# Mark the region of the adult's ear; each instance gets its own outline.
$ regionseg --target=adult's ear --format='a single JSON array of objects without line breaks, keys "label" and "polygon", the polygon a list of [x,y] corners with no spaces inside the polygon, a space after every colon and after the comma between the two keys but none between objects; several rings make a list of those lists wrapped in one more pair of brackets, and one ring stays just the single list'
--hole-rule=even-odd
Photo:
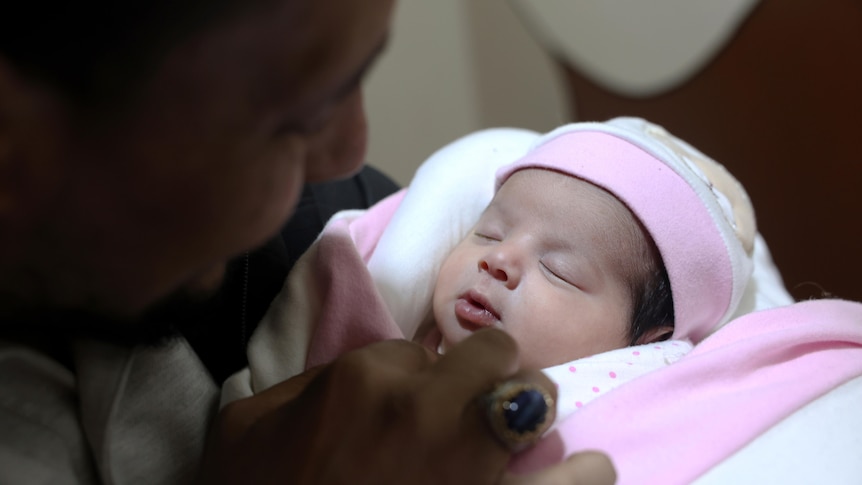
[{"label": "adult's ear", "polygon": [[66,139],[66,112],[63,101],[54,91],[22,74],[0,54],[0,225],[4,230],[15,230],[14,225],[23,223],[42,210],[63,179],[61,149]]},{"label": "adult's ear", "polygon": [[674,327],[670,326],[661,326],[648,330],[637,340],[636,345],[641,345],[666,340],[670,338],[673,333]]},{"label": "adult's ear", "polygon": [[12,191],[12,148],[10,121],[12,106],[14,99],[12,91],[12,80],[10,70],[4,58],[0,56],[0,221],[4,220],[14,205]]}]

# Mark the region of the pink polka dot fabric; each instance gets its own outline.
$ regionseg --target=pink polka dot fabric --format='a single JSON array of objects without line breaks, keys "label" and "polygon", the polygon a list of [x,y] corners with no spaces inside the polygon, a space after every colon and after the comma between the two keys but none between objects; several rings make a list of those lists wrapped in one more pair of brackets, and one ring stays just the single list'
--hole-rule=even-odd
[{"label": "pink polka dot fabric", "polygon": [[557,424],[576,411],[627,382],[676,362],[691,350],[692,346],[688,341],[680,340],[663,342],[619,349],[595,355],[545,369],[544,372],[557,384],[558,396]]},{"label": "pink polka dot fabric", "polygon": [[[636,368],[650,352],[660,352],[652,346],[620,350],[613,366],[601,365],[595,376],[584,383],[560,383],[560,406],[568,406],[568,414],[556,423],[551,436],[514,458],[510,468],[515,474],[536,471],[579,451],[602,450],[614,462],[618,484],[664,483],[687,484],[730,457],[790,415],[803,415],[807,404],[850,380],[862,375],[862,303],[837,300],[813,300],[747,314],[734,320],[696,346],[677,361],[653,372],[647,371],[610,391],[601,388],[615,380],[596,381],[612,369],[621,379],[629,361]],[[570,366],[586,371],[585,362],[566,364],[561,370],[564,375]],[[593,397],[592,387],[598,387],[603,391]]]}]

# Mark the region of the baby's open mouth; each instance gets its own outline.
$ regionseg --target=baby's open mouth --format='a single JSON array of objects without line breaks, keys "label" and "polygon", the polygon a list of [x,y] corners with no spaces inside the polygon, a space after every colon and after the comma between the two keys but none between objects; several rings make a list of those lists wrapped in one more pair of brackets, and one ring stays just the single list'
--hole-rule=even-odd
[{"label": "baby's open mouth", "polygon": [[499,322],[500,318],[499,314],[483,295],[471,291],[459,297],[455,304],[455,312],[456,316],[463,327],[469,330],[474,331],[480,328],[493,326]]}]

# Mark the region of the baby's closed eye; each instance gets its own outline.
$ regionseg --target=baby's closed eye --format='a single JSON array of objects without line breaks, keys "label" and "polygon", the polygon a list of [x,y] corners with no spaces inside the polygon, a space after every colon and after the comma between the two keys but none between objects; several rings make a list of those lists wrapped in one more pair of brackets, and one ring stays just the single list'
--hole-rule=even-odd
[{"label": "baby's closed eye", "polygon": [[473,235],[478,238],[483,240],[499,242],[501,239],[500,237],[492,235],[477,231],[474,231]]},{"label": "baby's closed eye", "polygon": [[573,263],[547,259],[545,260],[540,260],[539,263],[546,274],[553,278],[571,286],[578,288],[580,282],[576,276],[577,273]]}]

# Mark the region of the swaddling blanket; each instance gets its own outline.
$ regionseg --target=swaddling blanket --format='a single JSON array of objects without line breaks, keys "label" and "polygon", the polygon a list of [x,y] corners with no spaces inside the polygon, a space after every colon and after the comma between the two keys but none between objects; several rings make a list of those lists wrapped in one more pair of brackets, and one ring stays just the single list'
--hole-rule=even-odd
[{"label": "swaddling blanket", "polygon": [[[597,398],[565,419],[535,447],[514,458],[512,466],[515,471],[533,470],[583,449],[601,449],[613,459],[621,483],[689,483],[801,407],[862,373],[862,304],[835,300],[813,301],[772,308],[789,300],[774,284],[768,271],[760,288],[754,283],[742,316],[734,319],[666,368],[643,374]],[[384,339],[412,337],[430,306],[431,290],[442,259],[473,223],[492,196],[495,169],[520,157],[537,134],[518,130],[497,130],[467,137],[441,150],[423,165],[408,192],[401,191],[368,210],[337,214],[292,272],[282,292],[253,336],[249,349],[249,367],[225,383],[222,402],[259,392],[316,364],[328,362],[345,351]]]},{"label": "swaddling blanket", "polygon": [[515,459],[515,468],[521,470],[534,469],[582,449],[603,449],[612,457],[621,483],[688,483],[784,418],[814,399],[862,373],[862,304],[837,300],[803,302],[739,317],[702,342],[672,366],[644,376],[614,390],[568,418],[548,438]]}]

